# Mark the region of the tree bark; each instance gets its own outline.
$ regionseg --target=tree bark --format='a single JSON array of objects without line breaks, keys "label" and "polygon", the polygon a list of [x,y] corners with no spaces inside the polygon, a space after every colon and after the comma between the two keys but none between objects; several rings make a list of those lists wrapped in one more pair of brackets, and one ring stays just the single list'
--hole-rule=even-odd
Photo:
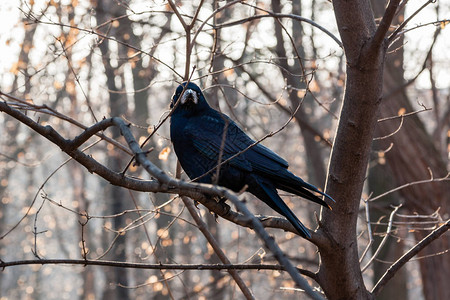
[{"label": "tree bark", "polygon": [[384,37],[385,32],[377,30],[369,1],[333,1],[338,28],[341,36],[347,61],[346,74],[346,88],[336,136],[332,151],[328,173],[326,192],[332,196],[337,202],[332,204],[333,210],[322,209],[318,233],[324,237],[326,242],[318,243],[321,260],[318,276],[318,281],[329,299],[368,299],[373,298],[365,287],[359,263],[356,228],[360,199],[366,175],[368,160],[377,119],[378,109],[382,95],[383,70],[386,47],[386,40],[380,36]]}]

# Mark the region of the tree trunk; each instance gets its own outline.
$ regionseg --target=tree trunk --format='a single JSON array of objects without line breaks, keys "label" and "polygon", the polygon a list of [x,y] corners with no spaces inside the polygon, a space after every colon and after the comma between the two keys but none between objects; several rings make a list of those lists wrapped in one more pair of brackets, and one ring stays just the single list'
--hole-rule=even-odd
[{"label": "tree trunk", "polygon": [[318,242],[321,260],[317,279],[329,299],[368,299],[372,297],[365,287],[359,263],[357,236],[356,228],[360,199],[365,180],[369,155],[377,117],[378,109],[382,94],[383,73],[384,59],[386,48],[386,40],[375,40],[376,34],[376,28],[369,1],[333,1],[336,19],[344,47],[347,62],[346,73],[347,77],[343,103],[336,136],[331,155],[326,190],[337,202],[332,204],[333,210],[322,209],[318,233],[325,238],[325,242]]}]

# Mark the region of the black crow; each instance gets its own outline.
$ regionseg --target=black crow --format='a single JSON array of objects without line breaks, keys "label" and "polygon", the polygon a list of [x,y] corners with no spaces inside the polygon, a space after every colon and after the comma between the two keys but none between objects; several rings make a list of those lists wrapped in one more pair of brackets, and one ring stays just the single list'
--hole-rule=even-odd
[{"label": "black crow", "polygon": [[[241,128],[226,115],[215,110],[209,106],[201,90],[196,84],[191,82],[179,85],[173,96],[171,105],[173,109],[171,117],[170,134],[174,149],[182,167],[191,180],[203,183],[216,183],[237,192],[242,190],[246,185],[247,191],[253,194],[281,215],[285,216],[296,229],[302,237],[311,238],[308,230],[300,221],[277,193],[277,188],[300,196],[329,208],[325,201],[313,193],[317,193],[334,201],[331,197],[320,191],[314,186],[291,173],[288,169],[288,162],[269,149],[259,143],[248,149],[247,148],[255,143]],[[219,172],[217,175],[217,164],[222,162],[239,153],[238,155],[219,167]]]}]

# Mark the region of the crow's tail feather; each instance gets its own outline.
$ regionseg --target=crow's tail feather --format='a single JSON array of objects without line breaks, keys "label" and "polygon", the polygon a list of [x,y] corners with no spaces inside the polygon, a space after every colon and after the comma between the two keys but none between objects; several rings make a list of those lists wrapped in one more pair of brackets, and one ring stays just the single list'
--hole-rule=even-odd
[{"label": "crow's tail feather", "polygon": [[325,207],[330,208],[330,206],[322,199],[315,195],[311,192],[305,188],[300,187],[294,187],[290,185],[286,185],[281,183],[278,183],[276,187],[287,192],[294,194],[311,201],[319,204]]},{"label": "crow's tail feather", "polygon": [[282,215],[286,217],[288,221],[292,224],[302,237],[307,238],[311,238],[309,231],[301,222],[289,208],[283,200],[281,199],[276,190],[271,184],[267,184],[257,179],[259,187],[258,189],[248,190],[256,196],[263,201],[273,209]]},{"label": "crow's tail feather", "polygon": [[288,172],[279,177],[276,183],[276,188],[286,191],[290,193],[295,194],[309,200],[319,204],[328,208],[331,208],[324,200],[313,194],[313,192],[322,195],[334,202],[336,201],[333,198],[327,194],[321,191],[313,185],[310,184],[304,181],[290,172],[286,170]]}]

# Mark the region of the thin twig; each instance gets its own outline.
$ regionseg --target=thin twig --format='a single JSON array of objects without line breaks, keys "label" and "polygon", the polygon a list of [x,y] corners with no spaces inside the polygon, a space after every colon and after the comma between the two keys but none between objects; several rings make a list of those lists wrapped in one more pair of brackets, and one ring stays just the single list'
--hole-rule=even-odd
[{"label": "thin twig", "polygon": [[379,245],[377,249],[369,261],[361,270],[361,272],[364,272],[373,262],[378,255],[385,244],[392,230],[392,225],[395,214],[402,205],[401,204],[399,205],[394,207],[394,209],[391,213],[389,219],[388,226],[385,235],[383,239]]},{"label": "thin twig", "polygon": [[400,123],[397,129],[394,131],[384,136],[380,137],[374,137],[373,140],[380,140],[388,138],[394,135],[400,131],[403,125],[404,118],[402,115]]},{"label": "thin twig", "polygon": [[402,189],[407,187],[419,184],[429,183],[432,182],[449,181],[450,179],[450,171],[446,176],[439,178],[435,178],[431,177],[430,179],[417,181],[413,182],[407,183],[398,187],[388,191],[382,194],[372,198],[367,199],[367,201],[374,201],[385,196]]},{"label": "thin twig", "polygon": [[407,117],[412,115],[427,111],[431,111],[432,109],[433,108],[428,108],[424,106],[423,107],[421,110],[419,110],[407,113],[402,114],[397,116],[393,116],[380,119],[377,120],[377,122],[382,122],[390,120],[394,120],[395,119]]},{"label": "thin twig", "polygon": [[409,28],[402,31],[401,34],[404,34],[410,31],[411,31],[424,27],[432,25],[437,26],[442,26],[448,24],[450,21],[450,19],[440,19],[442,20],[438,20],[426,23],[416,25],[415,27]]},{"label": "thin twig", "polygon": [[[270,14],[254,15],[243,19],[222,24],[219,24],[214,27],[216,29],[238,25],[258,19],[268,17],[285,18],[289,18],[298,21],[307,23],[317,28],[333,39],[337,43],[340,48],[343,48],[342,42],[333,34],[328,30],[317,23],[311,20],[304,17],[292,14],[274,13],[273,12]],[[257,9],[262,9],[260,8],[246,3],[247,6],[253,7]]]},{"label": "thin twig", "polygon": [[362,263],[363,260],[368,251],[372,245],[374,241],[373,237],[372,228],[370,220],[370,216],[369,203],[368,201],[364,201],[365,207],[366,219],[368,234],[369,238],[369,242],[362,254],[359,260],[359,263]]}]

